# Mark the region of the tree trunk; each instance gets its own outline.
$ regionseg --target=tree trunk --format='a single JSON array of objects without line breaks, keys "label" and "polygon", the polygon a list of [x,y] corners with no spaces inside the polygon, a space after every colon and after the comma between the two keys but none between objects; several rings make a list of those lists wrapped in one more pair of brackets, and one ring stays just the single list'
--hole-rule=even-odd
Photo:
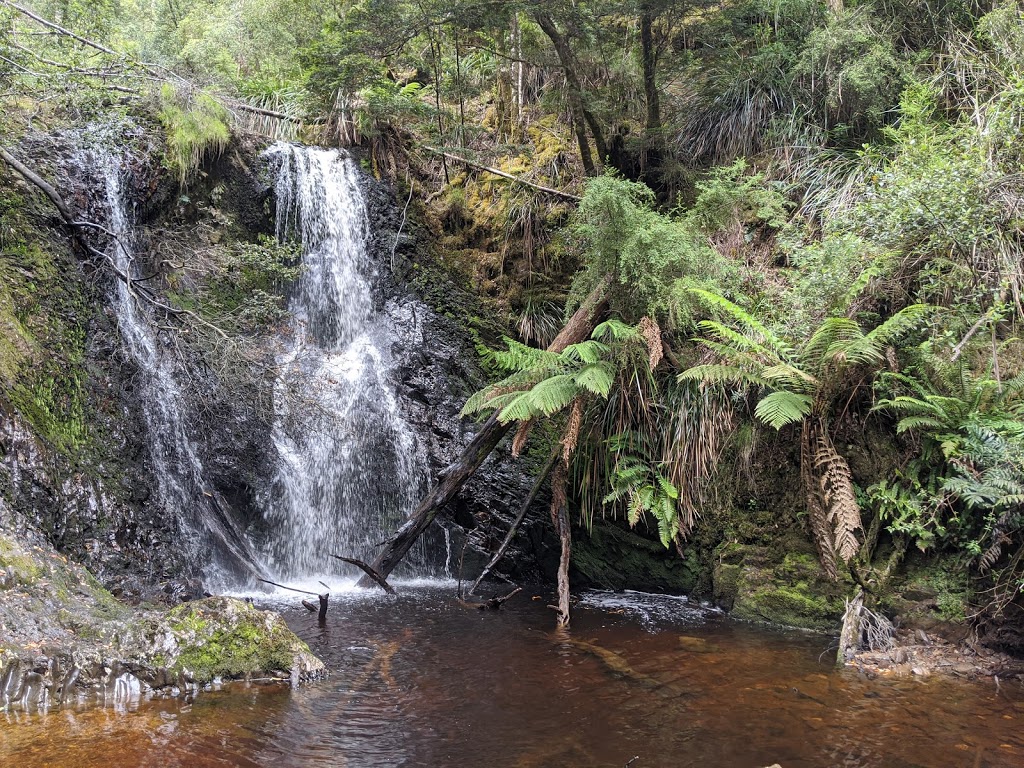
[{"label": "tree trunk", "polygon": [[594,116],[586,106],[580,75],[580,67],[579,62],[565,38],[560,32],[549,14],[536,10],[534,17],[542,29],[552,42],[563,68],[568,86],[570,104],[577,126],[577,136],[582,158],[588,176],[596,175],[596,169],[591,158],[589,144],[579,122],[581,118],[591,130],[599,162],[603,163],[609,155],[602,128]]},{"label": "tree trunk", "polygon": [[570,589],[568,572],[571,559],[571,530],[566,506],[567,502],[566,496],[567,470],[564,463],[559,462],[552,483],[551,517],[553,526],[560,542],[560,560],[557,575],[558,603],[558,616],[557,623],[559,627],[569,626],[570,618]]},{"label": "tree trunk", "polygon": [[555,465],[558,459],[560,446],[556,446],[548,461],[536,477],[533,487],[521,506],[518,514],[500,545],[472,585],[468,594],[473,595],[483,579],[487,577],[504,556],[516,533],[537,496],[545,479]]},{"label": "tree trunk", "polygon": [[646,170],[659,167],[661,161],[662,129],[660,115],[660,103],[656,77],[657,61],[657,51],[654,43],[653,24],[656,15],[648,1],[641,5],[640,26],[642,69],[647,114],[645,142],[646,146]]},{"label": "tree trunk", "polygon": [[[437,484],[419,504],[406,522],[391,538],[371,565],[372,569],[386,579],[443,507],[450,502],[512,427],[512,423],[501,424],[495,411],[481,427],[457,461],[443,471],[441,482]],[[572,344],[585,340],[589,336],[607,305],[606,295],[608,282],[607,278],[599,283],[549,346],[548,351],[560,353]],[[374,585],[374,581],[364,574],[357,585],[367,589]]]}]

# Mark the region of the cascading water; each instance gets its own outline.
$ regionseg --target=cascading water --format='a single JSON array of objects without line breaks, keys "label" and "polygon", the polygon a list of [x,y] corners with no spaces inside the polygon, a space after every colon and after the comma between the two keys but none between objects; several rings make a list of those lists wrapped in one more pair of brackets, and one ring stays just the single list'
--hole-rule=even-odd
[{"label": "cascading water", "polygon": [[[182,526],[180,545],[193,562],[203,562],[204,585],[211,590],[225,587],[254,572],[255,556],[241,532],[204,487],[203,466],[186,426],[185,396],[175,378],[173,359],[165,354],[152,320],[136,292],[130,289],[126,280],[120,279],[111,298],[124,348],[140,371],[143,408],[149,450],[157,483],[158,500]],[[130,280],[137,278],[134,229],[122,190],[122,159],[103,149],[88,151],[85,160],[91,162],[103,179],[108,213],[109,255],[115,268]]]},{"label": "cascading water", "polygon": [[374,276],[367,252],[367,216],[354,161],[338,151],[278,144],[266,152],[276,169],[277,233],[280,240],[295,236],[301,241],[303,271],[288,302],[292,318],[288,346],[278,359],[283,376],[276,393],[277,421],[272,435],[280,459],[266,514],[270,534],[266,547],[269,564],[281,578],[302,579],[337,570],[330,554],[367,558],[417,501],[424,471],[415,436],[401,415],[390,375],[390,341],[383,322],[374,311],[370,284]]}]

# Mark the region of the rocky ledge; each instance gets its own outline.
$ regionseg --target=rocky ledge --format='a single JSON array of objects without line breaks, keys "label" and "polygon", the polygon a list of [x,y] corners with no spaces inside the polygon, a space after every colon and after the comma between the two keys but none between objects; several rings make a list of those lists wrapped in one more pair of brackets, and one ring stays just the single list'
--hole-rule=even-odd
[{"label": "rocky ledge", "polygon": [[324,675],[324,665],[275,613],[260,610],[241,600],[216,596],[166,609],[131,607],[113,598],[86,569],[71,562],[40,541],[31,543],[0,533],[0,710],[45,708],[62,704],[112,701],[151,694],[178,694],[232,679],[263,680],[295,683]]}]

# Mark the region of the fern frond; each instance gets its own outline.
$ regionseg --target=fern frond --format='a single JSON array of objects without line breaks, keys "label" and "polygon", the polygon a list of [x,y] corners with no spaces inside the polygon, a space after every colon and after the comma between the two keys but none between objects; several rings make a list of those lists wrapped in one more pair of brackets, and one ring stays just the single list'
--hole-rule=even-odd
[{"label": "fern frond", "polygon": [[764,386],[768,384],[764,379],[748,371],[733,366],[710,364],[693,366],[677,376],[677,381],[701,381],[715,384],[728,383],[737,385]]},{"label": "fern frond", "polygon": [[800,422],[810,413],[813,403],[813,397],[784,390],[780,390],[769,394],[760,400],[755,409],[755,416],[762,421],[777,430],[789,424]]},{"label": "fern frond", "polygon": [[622,321],[616,318],[611,318],[596,326],[591,335],[592,339],[603,341],[629,341],[638,338],[639,334],[637,328]]},{"label": "fern frond", "polygon": [[901,434],[907,431],[914,430],[939,430],[945,426],[942,422],[932,417],[924,416],[909,416],[898,421],[896,428],[897,434]]},{"label": "fern frond", "polygon": [[508,403],[499,411],[498,419],[503,424],[507,424],[513,421],[521,421],[529,419],[536,415],[536,411],[533,400],[529,391],[525,392],[515,393]]},{"label": "fern frond", "polygon": [[801,350],[801,359],[813,366],[817,366],[825,357],[829,349],[838,341],[851,341],[858,338],[863,338],[864,335],[859,325],[850,319],[843,317],[829,317],[821,323]]},{"label": "fern frond", "polygon": [[615,381],[615,368],[609,363],[603,361],[584,366],[581,370],[572,376],[572,380],[577,386],[606,399]]},{"label": "fern frond", "polygon": [[567,406],[574,400],[578,393],[578,388],[571,375],[564,374],[547,378],[534,386],[528,393],[534,410],[544,415],[549,416]]},{"label": "fern frond", "polygon": [[904,308],[871,331],[866,334],[867,338],[879,348],[884,347],[896,341],[920,324],[938,308],[931,305],[923,304],[915,304]]},{"label": "fern frond", "polygon": [[780,364],[763,368],[758,375],[775,387],[807,392],[812,391],[818,386],[818,380],[813,376],[789,364]]},{"label": "fern frond", "polygon": [[507,371],[522,371],[535,368],[542,364],[557,365],[558,354],[528,346],[505,336],[506,350],[499,350],[491,352],[491,357],[498,366]]},{"label": "fern frond", "polygon": [[692,288],[688,290],[714,309],[722,311],[742,325],[764,339],[766,343],[776,356],[792,360],[794,354],[793,348],[761,322],[737,305],[720,295],[702,289]]},{"label": "fern frond", "polygon": [[740,332],[720,322],[711,320],[705,320],[698,323],[698,330],[714,339],[697,339],[702,343],[709,346],[712,341],[725,345],[718,350],[722,350],[748,353],[751,358],[776,362],[781,360],[771,349],[755,339]]},{"label": "fern frond", "polygon": [[610,348],[606,345],[598,341],[590,340],[568,346],[560,355],[564,360],[572,362],[581,362],[587,364],[597,362],[609,354]]}]

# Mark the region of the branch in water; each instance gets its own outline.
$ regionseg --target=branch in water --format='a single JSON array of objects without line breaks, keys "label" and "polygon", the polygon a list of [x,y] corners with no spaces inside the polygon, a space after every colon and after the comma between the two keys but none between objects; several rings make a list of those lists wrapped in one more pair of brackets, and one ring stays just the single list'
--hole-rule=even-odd
[{"label": "branch in water", "polygon": [[369,577],[380,586],[389,594],[393,595],[397,594],[393,587],[386,581],[385,577],[369,565],[362,561],[355,559],[333,554],[331,556],[342,561],[360,568]]}]

